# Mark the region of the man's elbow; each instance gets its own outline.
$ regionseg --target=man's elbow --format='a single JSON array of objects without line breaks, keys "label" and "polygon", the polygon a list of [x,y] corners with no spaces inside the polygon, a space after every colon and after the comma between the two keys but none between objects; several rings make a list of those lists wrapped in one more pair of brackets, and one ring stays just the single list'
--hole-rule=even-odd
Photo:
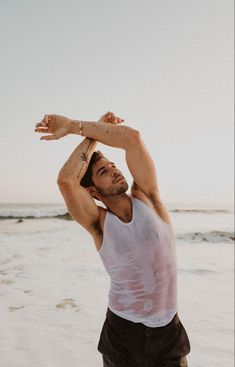
[{"label": "man's elbow", "polygon": [[132,140],[136,141],[140,139],[141,135],[140,136],[140,131],[136,129],[134,129],[132,128],[130,132],[130,136],[132,139]]},{"label": "man's elbow", "polygon": [[136,146],[140,142],[141,138],[140,132],[137,130],[132,128],[131,127],[126,136],[125,147],[124,147],[125,149],[131,146]]},{"label": "man's elbow", "polygon": [[57,178],[57,184],[59,187],[60,188],[68,187],[72,185],[73,182],[72,181],[70,178],[62,176],[59,175]]}]

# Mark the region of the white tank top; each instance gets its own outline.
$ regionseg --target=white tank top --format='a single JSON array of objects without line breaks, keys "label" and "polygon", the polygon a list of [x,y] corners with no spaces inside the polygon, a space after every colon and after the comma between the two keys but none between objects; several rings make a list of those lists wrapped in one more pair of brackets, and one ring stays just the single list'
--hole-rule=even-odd
[{"label": "white tank top", "polygon": [[104,225],[103,242],[99,251],[98,251],[105,268],[111,279],[111,284],[109,292],[109,307],[112,312],[125,319],[135,322],[139,322],[151,327],[160,327],[169,323],[172,319],[177,311],[177,263],[175,242],[175,238],[172,225],[165,223],[152,208],[138,199],[131,196],[133,217],[129,223],[124,223],[115,215],[107,211]]}]

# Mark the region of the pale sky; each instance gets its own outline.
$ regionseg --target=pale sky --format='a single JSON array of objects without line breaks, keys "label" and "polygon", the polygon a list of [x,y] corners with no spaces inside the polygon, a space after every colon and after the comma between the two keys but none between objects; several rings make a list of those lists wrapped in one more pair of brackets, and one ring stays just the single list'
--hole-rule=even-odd
[{"label": "pale sky", "polygon": [[[12,1],[0,0],[0,44],[1,48],[0,67],[1,73],[0,92],[1,114],[0,152],[1,156],[0,202],[39,203],[62,203],[63,199],[59,191],[56,181],[59,170],[75,148],[83,139],[79,136],[69,136],[57,141],[40,141],[40,134],[34,133],[34,125],[47,113],[59,114],[76,119],[95,121],[109,109],[125,119],[127,125],[139,130],[155,162],[161,196],[167,202],[233,203],[233,151],[234,147],[233,134],[233,0],[98,0],[40,1],[30,0]],[[102,150],[109,158],[115,161],[131,183],[122,150],[99,145],[98,149]]]}]

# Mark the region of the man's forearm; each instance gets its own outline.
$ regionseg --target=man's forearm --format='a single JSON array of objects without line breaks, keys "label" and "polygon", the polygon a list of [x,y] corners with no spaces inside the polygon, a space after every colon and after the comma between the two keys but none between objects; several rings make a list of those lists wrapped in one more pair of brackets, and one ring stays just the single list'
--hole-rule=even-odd
[{"label": "man's forearm", "polygon": [[59,185],[68,182],[75,182],[80,183],[85,174],[89,164],[92,155],[96,147],[97,143],[94,139],[85,138],[76,148],[65,163],[61,169],[58,175],[57,181]]},{"label": "man's forearm", "polygon": [[[109,146],[126,149],[126,148],[133,140],[136,135],[137,131],[136,130],[126,126],[122,126],[114,124],[100,123],[89,121],[85,121],[82,131],[82,136],[92,139]],[[71,120],[69,127],[70,134],[79,134],[80,121],[75,120]]]}]

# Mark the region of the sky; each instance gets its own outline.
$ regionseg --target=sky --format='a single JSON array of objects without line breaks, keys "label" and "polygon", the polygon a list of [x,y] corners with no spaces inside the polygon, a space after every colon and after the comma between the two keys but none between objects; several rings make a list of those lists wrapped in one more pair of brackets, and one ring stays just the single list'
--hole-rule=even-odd
[{"label": "sky", "polygon": [[[98,0],[63,0],[30,0],[12,1],[0,0],[0,45],[1,49],[0,66],[1,79],[0,88],[1,129],[0,140],[0,203],[64,203],[56,181],[59,170],[83,138],[71,134],[57,141],[40,141],[40,134],[34,132],[35,124],[41,120],[45,114],[59,114],[73,119],[95,121],[108,110],[125,119],[125,124],[139,130],[156,166],[159,187],[162,199],[167,203],[233,203],[234,196],[233,139],[234,128],[233,123],[233,1],[227,0]],[[115,161],[131,184],[131,178],[126,165],[124,151],[99,144],[97,148],[103,151],[108,158]]]}]

